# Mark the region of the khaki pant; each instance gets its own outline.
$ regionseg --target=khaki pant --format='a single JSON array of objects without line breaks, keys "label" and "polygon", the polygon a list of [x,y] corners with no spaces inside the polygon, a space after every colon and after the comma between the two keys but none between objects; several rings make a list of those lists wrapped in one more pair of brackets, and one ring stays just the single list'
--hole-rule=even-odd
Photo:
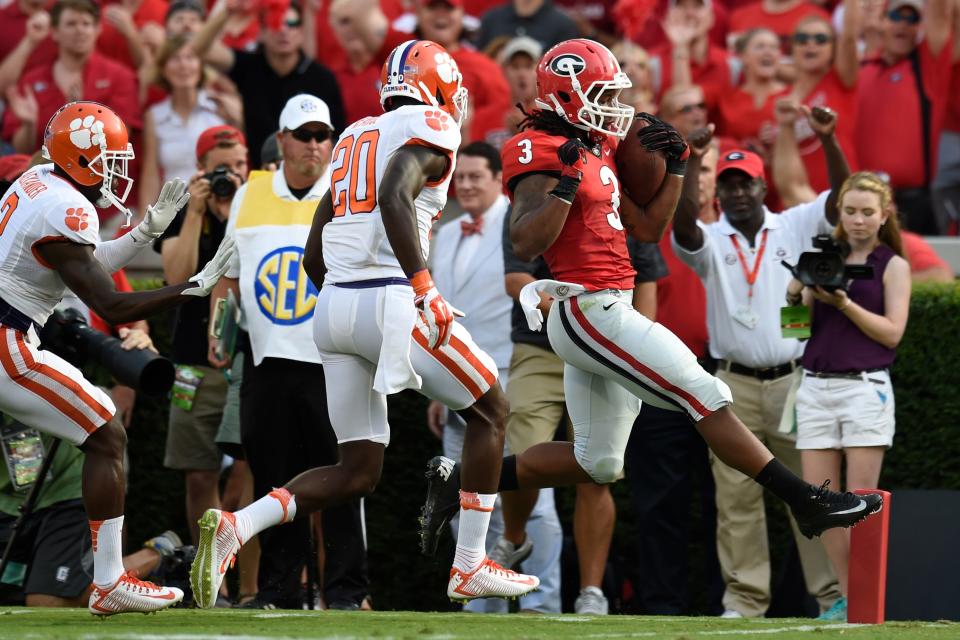
[{"label": "khaki pant", "polygon": [[[748,617],[764,616],[770,602],[770,569],[768,541],[762,487],[749,477],[723,463],[711,454],[711,465],[716,484],[718,554],[726,587],[723,602],[725,609],[737,611]],[[732,408],[741,421],[763,442],[781,462],[795,473],[801,475],[800,453],[795,447],[795,435],[780,433],[778,429],[784,405],[794,376],[790,375],[768,381],[724,371],[722,367],[717,376],[729,385],[734,401]],[[808,591],[818,600],[822,612],[830,607],[840,596],[836,578],[820,541],[807,539],[800,534],[791,515],[790,517]]]},{"label": "khaki pant", "polygon": [[506,394],[509,404],[509,411],[506,428],[506,438],[511,453],[520,454],[533,445],[552,441],[559,425],[565,414],[565,399],[563,381],[564,363],[556,354],[547,349],[527,343],[515,343],[510,365],[510,381],[506,388]]}]

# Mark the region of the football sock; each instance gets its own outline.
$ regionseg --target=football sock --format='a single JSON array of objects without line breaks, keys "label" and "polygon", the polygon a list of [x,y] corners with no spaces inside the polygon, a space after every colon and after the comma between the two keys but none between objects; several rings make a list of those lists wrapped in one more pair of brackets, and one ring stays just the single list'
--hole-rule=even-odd
[{"label": "football sock", "polygon": [[122,529],[124,517],[122,515],[115,518],[97,521],[93,520],[89,521],[94,559],[94,575],[93,582],[98,587],[107,588],[113,586],[124,572],[122,548]]},{"label": "football sock", "polygon": [[789,505],[793,506],[801,504],[809,497],[811,485],[798,477],[774,457],[756,476],[755,480]]},{"label": "football sock", "polygon": [[296,505],[295,498],[286,488],[279,488],[272,491],[265,496],[234,513],[238,538],[244,543],[264,529],[279,524],[291,521],[296,517]]},{"label": "football sock", "polygon": [[519,488],[517,474],[517,459],[516,455],[511,455],[504,458],[502,462],[501,472],[498,492],[516,490]]},{"label": "football sock", "polygon": [[455,568],[466,573],[472,572],[478,568],[486,556],[485,543],[489,522],[496,499],[496,494],[481,494],[468,492],[460,490],[460,517],[456,550],[453,564]]}]

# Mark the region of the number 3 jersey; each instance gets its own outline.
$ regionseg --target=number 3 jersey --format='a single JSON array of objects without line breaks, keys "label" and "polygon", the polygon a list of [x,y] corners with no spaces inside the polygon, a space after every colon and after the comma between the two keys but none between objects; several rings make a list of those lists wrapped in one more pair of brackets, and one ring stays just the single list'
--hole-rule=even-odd
[{"label": "number 3 jersey", "polygon": [[425,261],[428,256],[430,229],[446,203],[448,190],[455,163],[455,154],[461,142],[459,125],[446,112],[424,105],[407,105],[376,117],[361,119],[346,129],[341,136],[332,154],[330,191],[334,210],[333,218],[323,229],[323,258],[327,269],[325,283],[341,283],[384,278],[406,278],[387,237],[377,196],[387,167],[399,148],[410,145],[419,145],[435,149],[449,156],[447,168],[443,176],[430,176],[414,202],[420,245]]},{"label": "number 3 jersey", "polygon": [[[619,216],[621,194],[614,161],[615,146],[608,137],[592,151],[587,153],[580,185],[561,232],[555,242],[542,254],[554,279],[584,285],[589,290],[617,289],[633,289],[636,274],[629,257],[624,229]],[[512,200],[515,187],[526,174],[546,174],[559,178],[562,167],[556,151],[569,138],[529,129],[507,140],[502,149],[503,181]]]},{"label": "number 3 jersey", "polygon": [[99,243],[99,224],[96,209],[80,192],[64,179],[53,174],[54,164],[45,164],[30,169],[14,182],[4,195],[0,209],[0,296],[10,305],[42,326],[62,298],[66,288],[59,274],[44,261],[37,248],[44,243],[66,241],[95,246]]}]

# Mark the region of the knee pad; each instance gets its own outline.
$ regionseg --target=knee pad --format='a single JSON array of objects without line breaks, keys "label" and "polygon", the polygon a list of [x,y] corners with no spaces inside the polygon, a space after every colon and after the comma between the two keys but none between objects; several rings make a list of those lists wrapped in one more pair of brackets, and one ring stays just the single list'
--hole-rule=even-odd
[{"label": "knee pad", "polygon": [[583,468],[597,484],[607,484],[615,482],[620,476],[624,465],[624,461],[622,456],[607,456],[599,458],[591,464],[584,464],[583,460],[578,460]]}]

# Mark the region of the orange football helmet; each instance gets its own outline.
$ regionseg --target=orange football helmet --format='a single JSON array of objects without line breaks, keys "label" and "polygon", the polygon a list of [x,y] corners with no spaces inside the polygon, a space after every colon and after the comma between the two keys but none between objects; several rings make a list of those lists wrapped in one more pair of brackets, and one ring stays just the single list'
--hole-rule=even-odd
[{"label": "orange football helmet", "polygon": [[126,213],[124,203],[132,188],[133,181],[128,175],[128,163],[135,157],[126,126],[116,113],[107,106],[91,101],[79,101],[66,104],[52,116],[45,129],[42,155],[59,167],[78,184],[85,186],[100,185],[101,198],[96,205],[105,207],[111,204]]},{"label": "orange football helmet", "polygon": [[386,109],[388,100],[394,97],[405,96],[447,112],[459,123],[467,114],[467,90],[462,85],[462,76],[454,59],[440,44],[426,40],[411,40],[398,45],[391,53],[382,68],[380,96],[381,105]]}]

